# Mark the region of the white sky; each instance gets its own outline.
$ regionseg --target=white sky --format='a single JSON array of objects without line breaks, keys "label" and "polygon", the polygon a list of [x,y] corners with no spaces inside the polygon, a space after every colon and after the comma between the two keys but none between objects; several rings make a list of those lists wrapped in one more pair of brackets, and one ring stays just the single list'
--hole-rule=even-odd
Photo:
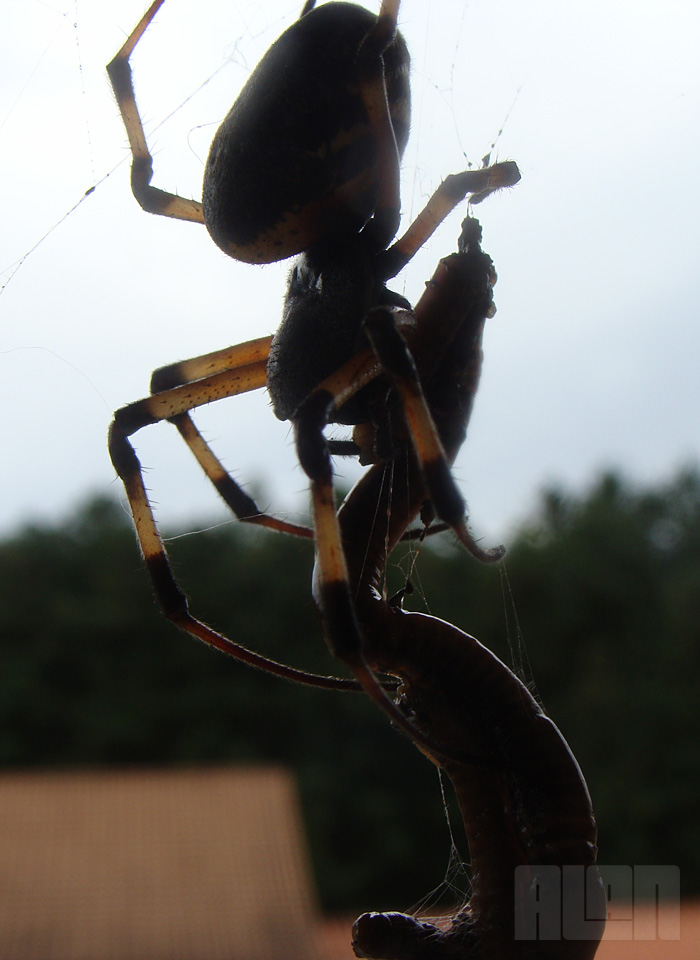
[{"label": "white sky", "polygon": [[[497,155],[518,160],[524,180],[513,191],[491,198],[477,210],[499,274],[496,317],[487,328],[485,370],[468,441],[455,467],[478,533],[497,539],[528,509],[543,482],[559,481],[579,489],[602,467],[619,466],[642,483],[666,477],[679,465],[700,460],[699,401],[700,326],[698,129],[700,5],[689,2],[462,0],[438,3],[404,0],[400,22],[413,56],[414,130],[404,166],[403,206],[406,224],[445,174],[480,160],[507,116]],[[107,456],[105,436],[112,409],[145,394],[154,367],[274,331],[289,263],[260,268],[234,263],[217,250],[203,227],[147,216],[130,196],[125,135],[103,69],[143,13],[143,0],[5,0],[5,29],[0,37],[0,158],[3,194],[0,269],[10,268],[98,181],[98,188],[26,260],[0,296],[0,378],[4,416],[0,478],[0,533],[32,518],[58,518],[88,491],[121,493]],[[148,124],[158,186],[198,198],[208,142],[248,73],[274,38],[297,16],[302,0],[167,1],[133,59],[139,102]],[[305,478],[295,462],[288,425],[278,424],[261,394],[208,407],[197,419],[237,478],[265,483],[262,505],[287,515],[304,507]],[[164,425],[142,432],[136,440],[162,520],[226,516],[173,429]],[[458,212],[394,285],[414,301],[440,258],[454,249],[462,212]],[[192,100],[165,125],[157,126],[192,93]]]}]

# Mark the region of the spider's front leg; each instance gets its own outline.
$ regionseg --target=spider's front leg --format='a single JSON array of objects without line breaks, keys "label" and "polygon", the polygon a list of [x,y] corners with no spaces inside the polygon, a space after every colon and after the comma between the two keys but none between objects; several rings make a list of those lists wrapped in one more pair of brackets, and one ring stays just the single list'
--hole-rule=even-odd
[{"label": "spider's front leg", "polygon": [[382,276],[387,280],[397,275],[429,238],[450,213],[470,194],[471,205],[481,202],[492,193],[502,189],[511,187],[518,183],[521,177],[517,164],[513,161],[504,161],[491,166],[468,170],[447,176],[429,199],[426,205],[406,231],[382,256]]}]

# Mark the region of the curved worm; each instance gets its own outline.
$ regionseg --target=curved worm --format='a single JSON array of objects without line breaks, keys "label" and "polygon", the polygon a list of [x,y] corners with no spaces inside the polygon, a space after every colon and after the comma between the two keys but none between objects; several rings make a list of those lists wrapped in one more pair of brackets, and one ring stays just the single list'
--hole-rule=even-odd
[{"label": "curved worm", "polygon": [[[388,960],[521,960],[591,960],[604,928],[605,894],[595,865],[597,830],[589,794],[579,767],[564,738],[523,683],[483,645],[453,625],[421,613],[408,612],[386,598],[383,582],[388,556],[419,513],[429,514],[424,476],[412,452],[387,464],[376,464],[357,484],[338,513],[349,575],[365,641],[364,654],[373,669],[400,678],[397,703],[426,740],[441,746],[428,757],[444,770],[454,785],[468,840],[472,874],[470,902],[443,928],[399,913],[365,914],[354,925],[354,945],[357,956]],[[410,342],[447,459],[452,461],[464,438],[481,366],[481,338],[485,319],[493,314],[491,290],[496,277],[490,260],[474,239],[474,226],[471,241],[441,263],[416,309],[416,330],[423,343]],[[558,881],[583,877],[588,886],[588,922],[582,902],[562,901]],[[553,923],[543,931],[554,939],[528,938],[528,910]],[[556,916],[544,917],[547,896]],[[445,349],[445,331],[451,331],[449,347]]]}]

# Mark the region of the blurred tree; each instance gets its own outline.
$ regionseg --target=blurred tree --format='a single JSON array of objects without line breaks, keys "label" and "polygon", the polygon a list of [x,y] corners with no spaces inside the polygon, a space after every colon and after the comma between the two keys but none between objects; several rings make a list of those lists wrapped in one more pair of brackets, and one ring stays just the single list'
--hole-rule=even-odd
[{"label": "blurred tree", "polygon": [[[322,899],[328,909],[403,908],[440,882],[449,861],[450,843],[436,772],[363,697],[301,688],[249,670],[193,642],[158,615],[127,519],[119,505],[97,498],[58,527],[28,527],[0,545],[0,766],[231,762],[284,762],[298,774]],[[637,491],[617,475],[606,475],[579,499],[556,489],[543,494],[538,514],[518,531],[501,568],[481,567],[448,543],[409,548],[391,563],[396,589],[409,577],[415,590],[408,605],[432,612],[473,633],[527,676],[531,670],[547,709],[563,729],[587,776],[601,825],[601,860],[610,863],[679,863],[686,892],[700,891],[700,826],[697,822],[700,708],[695,690],[700,662],[700,477],[688,470],[655,491]],[[197,614],[250,647],[287,662],[326,673],[339,669],[324,648],[310,597],[311,545],[233,524],[171,541],[168,547]]]}]

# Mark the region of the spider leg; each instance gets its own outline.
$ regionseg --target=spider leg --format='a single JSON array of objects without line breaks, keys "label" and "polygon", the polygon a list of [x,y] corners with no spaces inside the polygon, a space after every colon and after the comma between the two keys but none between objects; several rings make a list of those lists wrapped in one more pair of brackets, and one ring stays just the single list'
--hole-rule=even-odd
[{"label": "spider leg", "polygon": [[[357,616],[351,584],[360,582],[355,574],[349,576],[345,553],[346,531],[343,537],[335,507],[330,451],[322,433],[333,411],[383,369],[391,378],[403,401],[416,455],[416,474],[422,479],[411,485],[416,499],[400,524],[399,540],[425,497],[427,488],[439,514],[455,531],[462,542],[473,555],[484,561],[499,560],[503,554],[502,547],[488,552],[477,545],[467,529],[464,517],[464,502],[451,476],[449,465],[422,391],[410,352],[394,323],[393,311],[380,309],[372,313],[388,315],[390,323],[372,321],[373,335],[369,336],[375,351],[363,351],[319,385],[300,407],[293,419],[299,460],[311,483],[317,558],[314,575],[314,594],[321,616],[325,638],[332,652],[351,669],[367,693],[401,730],[432,756],[445,756],[451,753],[417,729],[390,698],[365,657],[363,631]],[[473,756],[469,762],[482,762]]]},{"label": "spider leg", "polygon": [[367,317],[364,328],[377,356],[401,399],[403,411],[416,455],[421,466],[435,510],[440,519],[452,528],[460,541],[471,554],[483,562],[499,561],[505,552],[502,547],[486,550],[479,546],[469,532],[465,518],[466,506],[452,475],[449,463],[423,391],[412,355],[396,324],[396,314],[402,312],[397,308],[375,308]]},{"label": "spider leg", "polygon": [[388,375],[401,399],[404,413],[415,451],[423,470],[428,490],[439,518],[453,529],[459,540],[472,555],[483,562],[495,562],[502,558],[504,551],[501,546],[487,551],[478,545],[469,531],[465,519],[465,503],[452,476],[448,461],[423,392],[412,354],[396,325],[396,317],[404,313],[401,309],[380,307],[371,311],[365,322],[365,329],[373,349],[360,352],[319,385],[299,410],[294,423],[301,463],[312,481],[323,472],[317,449],[305,464],[304,448],[316,440],[308,441],[307,437],[320,436],[323,457],[328,457],[328,446],[321,433],[329,421],[331,409],[339,408],[363,386],[382,372]]},{"label": "spider leg", "polygon": [[363,635],[356,613],[349,580],[339,522],[335,507],[331,460],[322,432],[333,404],[332,398],[326,390],[316,390],[304,403],[295,421],[299,459],[311,481],[317,559],[314,571],[314,594],[321,616],[325,638],[333,654],[350,668],[365,691],[389,717],[396,726],[432,756],[444,756],[444,749],[421,731],[399,708],[366,660],[363,649]]},{"label": "spider leg", "polygon": [[153,371],[150,388],[152,394],[201,379],[207,376],[262,361],[267,362],[272,336],[266,336],[215,351],[196,357],[164,366]]},{"label": "spider leg", "polygon": [[153,160],[148,147],[142,121],[137,107],[129,58],[134,49],[165,0],[155,0],[114,58],[107,66],[107,70],[127,134],[132,155],[131,182],[133,193],[142,208],[148,212],[177,219],[200,223],[204,223],[202,203],[163,191],[151,185],[153,170]]},{"label": "spider leg", "polygon": [[145,490],[141,466],[126,433],[115,418],[110,430],[109,445],[112,461],[126,489],[139,543],[155,592],[157,600],[165,616],[186,632],[208,645],[248,665],[286,679],[316,687],[347,690],[358,689],[354,681],[339,678],[319,676],[282,664],[258,654],[214,630],[192,616],[189,612],[187,600],[176,581]]},{"label": "spider leg", "polygon": [[[240,521],[307,538],[314,537],[311,528],[290,523],[262,512],[254,501],[229,474],[196,427],[188,411],[210,400],[191,400],[193,390],[201,389],[210,390],[213,377],[217,377],[216,384],[223,382],[225,392],[218,393],[211,399],[241,394],[265,385],[265,369],[271,340],[268,336],[159,368],[153,374],[151,380],[151,399],[139,402],[142,406],[128,415],[137,418],[147,416],[159,404],[158,420],[167,418],[174,424],[189,447],[206,475],[222,498]],[[168,417],[162,416],[162,404],[169,401],[178,404],[178,412]],[[178,399],[168,392],[181,388]],[[243,381],[239,389],[234,374]],[[181,410],[183,397],[185,401],[185,410]],[[232,384],[226,383],[230,375]]]},{"label": "spider leg", "polygon": [[313,539],[314,534],[311,528],[286,521],[261,511],[256,503],[231,476],[200,433],[189,414],[183,413],[172,418],[171,421],[176,427],[195,457],[200,466],[226,504],[240,521],[250,525],[255,525],[279,532],[308,539]]},{"label": "spider leg", "polygon": [[218,369],[218,365],[238,359],[245,361],[260,353],[265,341],[256,341],[236,348],[221,351],[156,371],[155,382],[175,381],[186,373],[217,370],[193,382],[182,383],[126,406],[116,412],[109,433],[109,450],[114,467],[124,484],[141,550],[160,606],[165,616],[182,629],[209,645],[249,665],[297,682],[322,688],[352,690],[359,689],[356,681],[311,674],[266,658],[229,639],[195,618],[189,613],[187,600],[176,580],[145,489],[142,468],[129,437],[144,426],[165,420],[174,422],[219,492],[242,520],[259,524],[283,532],[307,537],[312,536],[311,530],[259,513],[255,504],[228,475],[196,429],[189,415],[189,411],[214,400],[243,393],[265,385],[265,359],[256,359],[231,368]]},{"label": "spider leg", "polygon": [[521,178],[516,162],[507,161],[491,166],[450,175],[442,182],[404,234],[386,252],[386,269],[382,272],[386,279],[393,277],[407,264],[449,214],[471,193],[471,203],[478,203],[497,190],[515,185]]}]

